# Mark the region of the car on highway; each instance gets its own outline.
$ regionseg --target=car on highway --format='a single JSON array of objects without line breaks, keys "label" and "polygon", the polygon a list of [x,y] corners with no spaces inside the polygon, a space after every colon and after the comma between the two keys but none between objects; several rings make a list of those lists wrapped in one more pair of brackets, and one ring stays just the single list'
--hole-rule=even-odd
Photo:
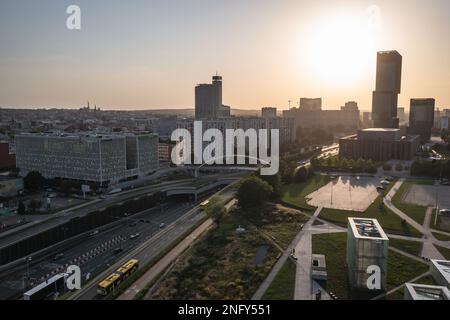
[{"label": "car on highway", "polygon": [[166,227],[166,224],[165,223],[161,223],[159,226],[160,229],[162,229]]},{"label": "car on highway", "polygon": [[124,250],[121,248],[116,248],[115,250],[114,248],[113,254],[118,254],[122,252]]},{"label": "car on highway", "polygon": [[95,230],[91,232],[90,235],[91,236],[93,236],[99,234],[99,230]]},{"label": "car on highway", "polygon": [[64,257],[64,253],[59,253],[55,255],[53,259],[55,261],[56,261]]},{"label": "car on highway", "polygon": [[129,225],[129,227],[134,227],[138,224],[135,222],[131,222]]},{"label": "car on highway", "polygon": [[139,237],[141,235],[138,233],[134,233],[136,234],[131,234],[129,237],[129,239],[135,239]]}]

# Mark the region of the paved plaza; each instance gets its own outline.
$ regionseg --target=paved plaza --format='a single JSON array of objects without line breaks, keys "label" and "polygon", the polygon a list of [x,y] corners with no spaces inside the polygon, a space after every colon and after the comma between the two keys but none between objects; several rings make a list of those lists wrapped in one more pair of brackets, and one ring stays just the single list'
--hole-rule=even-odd
[{"label": "paved plaza", "polygon": [[422,206],[436,206],[436,194],[437,196],[438,204],[441,209],[443,208],[450,209],[450,186],[436,185],[423,185],[415,184],[410,187],[405,196],[404,199],[405,202]]},{"label": "paved plaza", "polygon": [[363,212],[369,207],[378,196],[379,194],[376,188],[380,183],[380,179],[375,177],[342,176],[340,176],[321,188],[310,194],[306,198],[308,204],[312,206],[336,209]]}]

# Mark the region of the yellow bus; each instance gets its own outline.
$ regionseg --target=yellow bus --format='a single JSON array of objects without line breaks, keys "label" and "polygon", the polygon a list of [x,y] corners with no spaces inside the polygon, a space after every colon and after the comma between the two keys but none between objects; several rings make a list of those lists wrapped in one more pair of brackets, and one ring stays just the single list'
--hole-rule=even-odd
[{"label": "yellow bus", "polygon": [[106,296],[112,292],[126,279],[139,268],[139,260],[135,259],[132,259],[123,265],[113,273],[99,283],[97,288],[97,292],[99,295]]}]

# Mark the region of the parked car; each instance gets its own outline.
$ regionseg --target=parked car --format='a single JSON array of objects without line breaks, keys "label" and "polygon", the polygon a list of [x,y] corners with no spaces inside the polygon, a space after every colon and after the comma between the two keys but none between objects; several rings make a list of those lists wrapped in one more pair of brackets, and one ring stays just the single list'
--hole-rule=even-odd
[{"label": "parked car", "polygon": [[166,227],[166,224],[165,223],[161,223],[159,226],[160,229],[162,229]]}]

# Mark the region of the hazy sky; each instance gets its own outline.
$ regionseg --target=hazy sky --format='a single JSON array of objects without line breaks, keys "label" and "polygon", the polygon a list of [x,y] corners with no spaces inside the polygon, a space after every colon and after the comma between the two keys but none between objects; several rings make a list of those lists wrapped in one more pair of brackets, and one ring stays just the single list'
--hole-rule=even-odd
[{"label": "hazy sky", "polygon": [[[403,55],[402,91],[398,104],[408,107],[410,97],[434,97],[439,107],[450,107],[450,0],[324,1],[310,0],[100,0],[0,0],[0,107],[79,107],[88,100],[104,108],[185,108],[194,106],[194,85],[210,81],[217,70],[224,78],[224,103],[236,108],[258,108],[265,106],[288,107],[288,100],[297,101],[299,97],[322,97],[325,108],[338,108],[349,100],[356,100],[363,109],[371,109],[371,96],[375,86],[376,51],[396,49]],[[66,9],[71,3],[81,7],[81,30],[73,31],[66,29]]]}]

